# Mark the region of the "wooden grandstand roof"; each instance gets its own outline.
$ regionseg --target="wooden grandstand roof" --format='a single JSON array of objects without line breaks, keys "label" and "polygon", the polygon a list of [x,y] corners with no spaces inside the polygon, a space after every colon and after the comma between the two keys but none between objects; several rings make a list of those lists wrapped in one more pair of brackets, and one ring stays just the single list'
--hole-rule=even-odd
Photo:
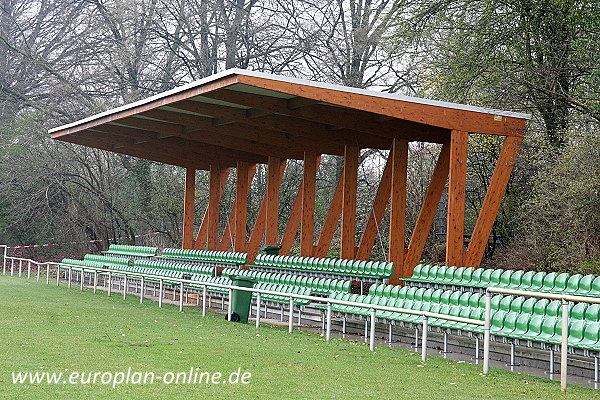
[{"label": "wooden grandstand roof", "polygon": [[137,102],[113,109],[70,124],[52,129],[48,132],[55,139],[188,168],[209,170],[211,166],[234,167],[237,162],[267,163],[269,157],[301,159],[305,153],[344,155],[345,145],[367,148],[390,149],[393,139],[442,143],[449,143],[452,130],[476,133],[510,136],[522,136],[529,115],[352,88],[237,69],[232,69]]}]

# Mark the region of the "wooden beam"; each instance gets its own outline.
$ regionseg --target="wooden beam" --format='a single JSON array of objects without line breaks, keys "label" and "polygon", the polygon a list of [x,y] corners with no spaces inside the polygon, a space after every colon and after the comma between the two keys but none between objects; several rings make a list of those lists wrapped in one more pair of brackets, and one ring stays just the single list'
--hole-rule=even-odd
[{"label": "wooden beam", "polygon": [[182,239],[182,248],[187,249],[192,249],[194,241],[193,235],[194,231],[194,214],[195,192],[195,186],[196,170],[191,168],[186,168],[185,175],[184,207],[183,230]]},{"label": "wooden beam", "polygon": [[[248,263],[252,263],[254,260],[258,251],[265,232],[266,222],[267,206],[267,202],[268,190],[263,198],[251,236],[247,246],[248,259]],[[279,181],[283,176],[283,172],[284,174],[286,163],[284,159],[283,161],[279,163]]]},{"label": "wooden beam", "polygon": [[465,266],[479,267],[487,244],[508,183],[512,171],[524,137],[506,137],[502,146],[502,148],[483,203],[470,241],[466,255]]},{"label": "wooden beam", "polygon": [[331,129],[330,125],[321,122],[298,118],[286,115],[267,113],[252,114],[241,108],[224,105],[217,105],[200,101],[183,101],[170,106],[172,107],[202,115],[208,115],[215,118],[213,125],[220,126],[228,126],[237,123],[257,129],[274,131],[288,135],[294,136],[296,140],[300,140],[306,143],[310,140],[321,145],[325,149],[333,147],[342,149],[345,144],[357,144],[362,147],[385,148],[389,147],[389,139],[378,136],[361,134],[351,129],[339,130]]},{"label": "wooden beam", "polygon": [[219,167],[212,167],[210,171],[209,194],[208,214],[207,215],[208,220],[207,231],[207,250],[217,250],[218,246],[219,232],[219,217],[221,194],[222,196],[221,183],[222,169]]},{"label": "wooden beam", "polygon": [[323,225],[315,251],[314,257],[326,257],[336,230],[342,213],[343,191],[343,173],[339,179],[325,220]]},{"label": "wooden beam", "polygon": [[[311,121],[325,123],[331,126],[386,138],[409,138],[413,140],[418,140],[432,142],[438,142],[448,134],[448,130],[425,125],[409,121],[400,120],[391,118],[387,121],[377,121],[378,114],[357,110],[342,108],[320,103],[314,100],[298,97],[287,99],[259,96],[249,93],[226,89],[205,93],[202,97],[206,97],[252,108],[246,112],[250,116],[254,115],[262,116],[274,113]],[[390,148],[389,141],[384,148]],[[366,135],[355,135],[360,138]]]},{"label": "wooden beam", "polygon": [[188,158],[186,154],[176,154],[173,152],[165,152],[150,143],[136,143],[132,140],[115,135],[96,132],[89,130],[66,136],[59,139],[62,141],[126,155],[141,158],[152,161],[188,168],[192,168],[202,170],[207,170],[211,167],[207,162],[198,157]]},{"label": "wooden beam", "polygon": [[234,239],[234,251],[239,252],[245,252],[247,236],[247,216],[248,194],[249,189],[248,178],[250,170],[250,165],[239,161],[237,165],[236,188],[235,206],[234,231],[233,237]]},{"label": "wooden beam", "polygon": [[302,196],[304,183],[302,180],[293,206],[281,241],[282,249],[280,250],[280,254],[285,255],[289,255],[292,247],[294,243],[296,237],[300,226],[302,212]]},{"label": "wooden beam", "polygon": [[188,157],[197,157],[203,160],[214,163],[218,163],[222,165],[227,163],[235,165],[235,161],[243,161],[255,163],[267,162],[267,158],[264,156],[213,145],[202,143],[195,141],[172,136],[162,137],[159,132],[152,132],[126,126],[109,124],[97,127],[91,129],[101,132],[109,133],[133,139],[137,143],[149,143],[157,145],[160,150],[165,152],[170,151],[176,154],[184,155],[188,153]]},{"label": "wooden beam", "polygon": [[282,160],[275,157],[269,157],[268,164],[268,177],[266,201],[267,201],[266,214],[266,222],[265,245],[274,245],[279,244],[279,232],[278,228],[279,214],[279,196],[281,180],[282,175],[280,173],[281,166]]},{"label": "wooden beam", "polygon": [[341,245],[340,258],[345,259],[354,259],[356,255],[355,236],[356,238],[356,210],[357,188],[357,181],[358,165],[360,152],[358,146],[349,146],[348,144],[345,148],[343,176],[343,189],[342,212],[341,235]]},{"label": "wooden beam", "polygon": [[395,139],[389,156],[392,158],[391,173],[390,206],[389,260],[390,262],[394,262],[394,273],[390,283],[395,284],[400,283],[399,278],[409,276],[407,270],[404,266],[405,246],[406,212],[407,177],[408,157],[408,142],[404,140],[399,140]]},{"label": "wooden beam", "polygon": [[[207,244],[208,237],[209,213],[209,207],[207,207],[204,214],[200,227],[196,235],[196,238],[194,242],[193,249],[204,249]],[[220,175],[220,189],[221,195],[228,180],[230,169],[228,168],[222,168]],[[209,202],[210,200],[210,194],[209,196]]]},{"label": "wooden beam", "polygon": [[[232,228],[235,224],[235,211],[236,207],[234,203],[229,215],[227,223],[225,227],[219,243],[219,251],[226,251],[233,250],[234,247],[233,228]],[[248,172],[247,186],[250,187],[256,171],[256,164],[251,164],[249,174]]]},{"label": "wooden beam", "polygon": [[317,155],[314,153],[305,152],[303,177],[302,194],[301,223],[301,255],[307,257],[312,256],[314,251],[314,222],[315,202],[316,180],[316,176],[318,168],[317,159]]},{"label": "wooden beam", "polygon": [[175,103],[179,101],[192,98],[207,92],[235,84],[239,82],[239,75],[233,75],[199,86],[188,89],[166,97],[161,97],[151,101],[146,101],[141,104],[132,107],[131,105],[120,108],[121,111],[116,112],[106,115],[100,114],[85,121],[89,121],[54,132],[50,135],[54,140],[86,129],[140,113],[163,106]]},{"label": "wooden beam", "polygon": [[240,75],[238,82],[253,86],[346,107],[442,128],[489,134],[510,135],[523,136],[526,119],[506,116],[501,116],[490,113],[443,106],[403,100],[382,98],[366,94],[350,93],[330,88],[325,88],[308,85],[285,82],[271,79]]},{"label": "wooden beam", "polygon": [[412,274],[412,270],[418,263],[420,259],[433,223],[448,176],[450,151],[450,144],[444,144],[439,155],[434,171],[412,234],[410,242],[405,258],[404,265]]},{"label": "wooden beam", "polygon": [[449,174],[448,195],[447,231],[446,242],[446,265],[460,267],[464,265],[464,227],[466,184],[467,158],[468,133],[463,131],[453,130],[451,134]]},{"label": "wooden beam", "polygon": [[392,172],[391,166],[392,162],[392,157],[388,157],[378,189],[373,204],[369,217],[359,243],[359,247],[356,259],[368,260],[372,252],[381,222],[387,206],[390,196]]}]

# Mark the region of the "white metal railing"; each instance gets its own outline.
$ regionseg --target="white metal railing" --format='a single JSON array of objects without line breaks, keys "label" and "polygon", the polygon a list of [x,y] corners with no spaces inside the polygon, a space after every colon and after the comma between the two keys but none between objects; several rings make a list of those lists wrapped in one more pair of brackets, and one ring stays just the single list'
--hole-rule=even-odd
[{"label": "white metal railing", "polygon": [[489,369],[489,362],[491,315],[491,294],[493,293],[541,298],[557,300],[561,300],[562,309],[561,322],[561,336],[560,357],[561,361],[560,374],[560,380],[561,390],[566,391],[567,385],[567,367],[568,363],[567,359],[568,343],[569,301],[600,304],[600,298],[550,293],[546,293],[511,289],[491,287],[486,288],[484,328],[484,353],[483,364],[484,374],[487,374]]},{"label": "white metal railing", "polygon": [[144,287],[145,279],[151,279],[159,282],[159,307],[162,307],[163,292],[165,283],[174,287],[177,283],[180,291],[179,308],[183,312],[183,295],[186,285],[202,286],[202,316],[206,315],[207,292],[209,287],[228,289],[228,308],[227,313],[228,321],[231,317],[231,297],[234,290],[247,291],[257,294],[256,303],[256,327],[260,326],[261,295],[274,295],[289,298],[289,332],[293,332],[293,311],[295,299],[308,300],[312,302],[326,304],[326,340],[330,341],[332,321],[332,304],[370,309],[370,350],[374,350],[375,340],[376,311],[387,311],[422,316],[421,359],[426,362],[427,337],[429,317],[470,324],[484,327],[484,340],[483,373],[487,374],[489,370],[489,359],[491,336],[491,297],[492,293],[561,300],[562,305],[561,362],[561,390],[566,390],[567,382],[567,365],[569,301],[600,304],[600,298],[528,291],[490,287],[486,289],[485,310],[484,320],[479,320],[431,312],[355,302],[254,288],[168,277],[157,275],[83,266],[76,266],[53,262],[37,262],[30,259],[8,256],[6,246],[0,245],[4,247],[3,268],[3,274],[6,275],[8,262],[10,260],[10,272],[14,276],[15,260],[18,264],[19,277],[22,276],[23,263],[27,263],[28,279],[31,275],[31,265],[38,265],[36,278],[39,282],[41,266],[46,264],[46,283],[49,284],[51,265],[56,271],[56,285],[60,285],[60,275],[61,269],[68,269],[67,283],[70,288],[72,284],[72,269],[81,269],[82,275],[80,282],[82,291],[84,287],[84,272],[94,273],[93,289],[96,293],[99,274],[108,275],[108,295],[111,295],[113,275],[122,276],[125,281],[123,292],[123,298],[127,295],[127,279],[131,277],[141,280],[140,303],[145,295]]},{"label": "white metal railing", "polygon": [[[39,263],[28,259],[16,257],[5,257],[5,260],[24,262],[30,262],[40,265],[46,265],[46,283],[49,283],[50,269],[51,265],[57,271],[55,284],[60,285],[60,273],[62,268],[68,270],[67,283],[70,288],[72,284],[72,269],[78,269],[84,272],[94,273],[93,288],[96,292],[98,274],[108,275],[108,295],[111,295],[112,286],[111,282],[114,275],[122,276],[126,280],[130,277],[140,279],[143,286],[145,279],[152,279],[159,282],[159,307],[162,307],[162,294],[165,283],[174,286],[178,284],[180,292],[179,300],[179,309],[183,312],[183,292],[186,285],[202,286],[203,300],[202,316],[206,316],[207,287],[213,287],[227,289],[229,298],[227,314],[229,320],[231,316],[231,297],[234,290],[253,292],[257,294],[257,310],[261,308],[261,295],[272,295],[290,298],[289,323],[289,332],[293,332],[293,314],[294,300],[299,299],[327,305],[326,314],[326,340],[330,340],[332,321],[332,304],[370,309],[370,348],[373,352],[375,345],[375,337],[376,311],[387,311],[422,316],[422,329],[421,352],[422,360],[426,361],[428,323],[430,318],[434,318],[482,326],[484,325],[484,321],[480,320],[423,311],[355,302],[291,293],[244,287],[186,279],[166,277],[158,275],[83,266],[76,266],[53,262]],[[124,283],[123,297],[126,298],[128,284]],[[256,326],[260,326],[260,313],[257,312]],[[82,277],[80,281],[81,291],[84,286],[84,281]],[[140,303],[143,297],[143,288],[140,294]],[[11,272],[14,268],[11,264]]]}]

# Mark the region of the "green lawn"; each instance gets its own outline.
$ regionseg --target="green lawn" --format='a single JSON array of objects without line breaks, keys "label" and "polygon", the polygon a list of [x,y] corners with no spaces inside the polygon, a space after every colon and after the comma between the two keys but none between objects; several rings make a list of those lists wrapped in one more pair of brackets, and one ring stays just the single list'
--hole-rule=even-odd
[{"label": "green lawn", "polygon": [[[420,361],[420,354],[378,346],[373,354],[365,344],[339,339],[327,342],[317,334],[299,331],[289,335],[286,328],[263,325],[258,331],[254,326],[225,322],[223,315],[211,313],[204,319],[195,308],[180,314],[176,306],[167,305],[160,310],[154,302],[138,303],[138,298],[130,295],[125,302],[118,294],[109,298],[104,293],[80,292],[78,288],[58,287],[0,275],[0,398],[15,399],[105,399],[109,398],[142,399],[187,399],[193,397],[207,399],[493,399],[588,399],[600,397],[600,392],[572,385],[566,394],[560,392],[557,382],[495,369],[488,377],[481,374],[481,367],[432,357],[424,366]],[[135,384],[112,386],[99,384],[80,385],[58,384],[12,384],[12,372],[83,372],[126,371],[130,367],[135,371],[156,373],[188,371],[192,368],[210,372],[249,371],[252,375],[248,384]]]}]

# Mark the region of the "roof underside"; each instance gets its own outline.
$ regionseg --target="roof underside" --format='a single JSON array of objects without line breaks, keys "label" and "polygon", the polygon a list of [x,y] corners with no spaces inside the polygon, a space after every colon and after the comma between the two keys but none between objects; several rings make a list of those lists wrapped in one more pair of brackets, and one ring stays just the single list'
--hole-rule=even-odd
[{"label": "roof underside", "polygon": [[283,158],[302,159],[304,152],[342,155],[347,144],[365,148],[389,149],[394,138],[416,141],[443,143],[449,141],[450,130],[461,130],[466,132],[510,136],[523,135],[528,115],[388,94],[294,79],[242,70],[230,70],[200,81],[51,130],[50,135],[55,139],[174,165],[199,169],[209,169],[211,165],[235,166],[237,162],[266,163],[269,156]]}]

